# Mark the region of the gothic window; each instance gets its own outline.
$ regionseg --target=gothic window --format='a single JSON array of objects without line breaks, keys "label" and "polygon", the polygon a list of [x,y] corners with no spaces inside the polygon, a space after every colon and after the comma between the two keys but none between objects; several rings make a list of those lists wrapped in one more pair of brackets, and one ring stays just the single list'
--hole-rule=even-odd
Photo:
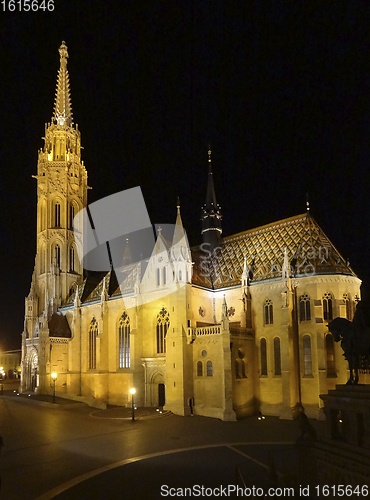
[{"label": "gothic window", "polygon": [[46,228],[46,207],[44,201],[41,206],[40,229],[41,230],[45,230]]},{"label": "gothic window", "polygon": [[119,355],[119,368],[130,368],[130,319],[126,312],[123,313],[119,321]]},{"label": "gothic window", "polygon": [[327,377],[330,378],[336,377],[335,365],[334,348],[334,340],[332,335],[331,334],[327,334],[325,338],[326,355],[327,371]]},{"label": "gothic window", "polygon": [[300,296],[299,301],[299,313],[300,321],[310,321],[311,319],[310,303],[310,299],[309,294],[305,293]]},{"label": "gothic window", "polygon": [[273,324],[273,304],[270,298],[265,301],[264,308],[264,319],[265,325],[268,325]]},{"label": "gothic window", "polygon": [[60,208],[60,203],[55,203],[54,212],[55,219],[55,223],[54,226],[56,227],[60,227],[61,223],[60,215],[60,211],[61,207]]},{"label": "gothic window", "polygon": [[98,333],[98,326],[97,321],[94,316],[90,324],[89,333],[89,369],[96,369],[96,340]]},{"label": "gothic window", "polygon": [[45,250],[43,245],[40,250],[40,272],[42,275],[45,271]]},{"label": "gothic window", "polygon": [[160,270],[161,269],[157,268],[157,286],[160,286]]},{"label": "gothic window", "polygon": [[170,323],[169,314],[165,308],[163,307],[157,316],[156,337],[157,335],[157,353],[166,353],[166,336]]},{"label": "gothic window", "polygon": [[329,293],[325,293],[323,297],[323,314],[324,320],[329,321],[333,320],[333,302],[332,295]]},{"label": "gothic window", "polygon": [[352,321],[353,317],[353,304],[350,298],[349,294],[345,293],[344,295],[343,293],[343,298],[346,308],[346,319],[349,319],[347,320]]},{"label": "gothic window", "polygon": [[304,376],[312,376],[312,362],[311,343],[311,339],[309,335],[305,335],[303,338],[303,354],[304,372]]},{"label": "gothic window", "polygon": [[281,357],[280,342],[280,338],[276,337],[274,339],[274,361],[275,375],[280,376],[281,374]]},{"label": "gothic window", "polygon": [[73,229],[73,222],[75,215],[75,208],[71,203],[69,211],[69,228],[72,229]]},{"label": "gothic window", "polygon": [[182,281],[182,272],[183,271],[179,270],[179,276],[178,274],[179,278],[179,281]]},{"label": "gothic window", "polygon": [[207,361],[207,376],[213,376],[213,368],[212,361]]},{"label": "gothic window", "polygon": [[164,266],[163,271],[163,285],[166,285],[166,269]]},{"label": "gothic window", "polygon": [[54,248],[54,255],[55,261],[58,267],[60,268],[60,247],[57,243]]},{"label": "gothic window", "polygon": [[70,263],[70,272],[74,272],[75,270],[74,264],[75,262],[75,251],[73,247],[71,245],[69,254],[70,253],[69,257]]},{"label": "gothic window", "polygon": [[203,376],[203,365],[202,361],[198,361],[197,364],[197,376],[199,377]]},{"label": "gothic window", "polygon": [[260,341],[260,351],[261,371],[261,375],[266,376],[267,374],[267,350],[266,339],[264,338],[263,337]]}]

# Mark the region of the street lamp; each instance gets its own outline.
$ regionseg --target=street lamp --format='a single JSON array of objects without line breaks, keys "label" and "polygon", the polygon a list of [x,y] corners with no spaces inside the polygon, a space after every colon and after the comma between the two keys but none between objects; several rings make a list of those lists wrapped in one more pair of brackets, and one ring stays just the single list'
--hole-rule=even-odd
[{"label": "street lamp", "polygon": [[131,387],[130,392],[132,396],[132,421],[136,420],[135,419],[135,414],[134,397],[135,392],[136,394],[136,389]]},{"label": "street lamp", "polygon": [[53,381],[53,403],[55,403],[55,389],[57,377],[57,373],[55,372],[54,371],[51,375],[51,377]]}]

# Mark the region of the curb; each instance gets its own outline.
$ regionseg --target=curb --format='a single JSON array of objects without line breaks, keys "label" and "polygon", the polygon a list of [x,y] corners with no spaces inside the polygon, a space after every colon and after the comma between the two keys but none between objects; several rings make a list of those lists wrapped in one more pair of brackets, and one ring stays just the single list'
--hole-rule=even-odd
[{"label": "curb", "polygon": [[13,396],[0,396],[0,399],[4,399],[11,400],[15,402],[30,404],[51,408],[68,409],[77,407],[88,406],[86,403],[80,402],[68,403],[62,404],[54,403],[32,399],[33,398],[30,399],[23,397],[18,398]]}]

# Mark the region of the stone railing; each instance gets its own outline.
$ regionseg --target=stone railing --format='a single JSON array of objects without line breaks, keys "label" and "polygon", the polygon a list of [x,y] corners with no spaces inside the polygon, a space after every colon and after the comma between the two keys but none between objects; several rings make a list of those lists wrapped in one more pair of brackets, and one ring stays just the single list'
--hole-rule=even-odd
[{"label": "stone railing", "polygon": [[188,327],[187,330],[187,337],[188,343],[192,343],[198,336],[218,335],[221,334],[221,324],[216,324],[216,325],[201,327]]}]

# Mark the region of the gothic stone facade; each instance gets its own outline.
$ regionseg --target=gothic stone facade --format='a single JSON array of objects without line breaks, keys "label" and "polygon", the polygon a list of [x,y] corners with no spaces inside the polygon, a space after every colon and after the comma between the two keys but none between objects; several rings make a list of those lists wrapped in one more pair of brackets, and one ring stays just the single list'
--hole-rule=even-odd
[{"label": "gothic stone facade", "polygon": [[215,197],[210,153],[206,204],[202,211],[203,245],[189,250],[178,207],[174,235],[166,238],[159,232],[151,257],[141,262],[131,263],[127,258],[123,283],[118,283],[114,271],[84,277],[82,267],[78,260],[72,225],[74,216],[87,205],[87,172],[81,160],[80,133],[72,120],[67,63],[67,48],[63,42],[59,50],[60,60],[54,115],[51,123],[46,126],[45,142],[38,159],[37,251],[30,293],[25,301],[25,319],[22,337],[22,390],[46,393],[51,389],[51,373],[57,372],[56,391],[65,397],[84,400],[95,406],[107,404],[131,405],[130,388],[136,387],[136,405],[161,406],[179,415],[198,414],[228,420],[257,413],[292,418],[292,409],[298,404],[303,405],[308,416],[320,418],[322,404],[319,396],[347,379],[346,365],[339,345],[334,344],[326,323],[336,316],[352,318],[361,282],[308,213],[221,239],[221,213]]}]

